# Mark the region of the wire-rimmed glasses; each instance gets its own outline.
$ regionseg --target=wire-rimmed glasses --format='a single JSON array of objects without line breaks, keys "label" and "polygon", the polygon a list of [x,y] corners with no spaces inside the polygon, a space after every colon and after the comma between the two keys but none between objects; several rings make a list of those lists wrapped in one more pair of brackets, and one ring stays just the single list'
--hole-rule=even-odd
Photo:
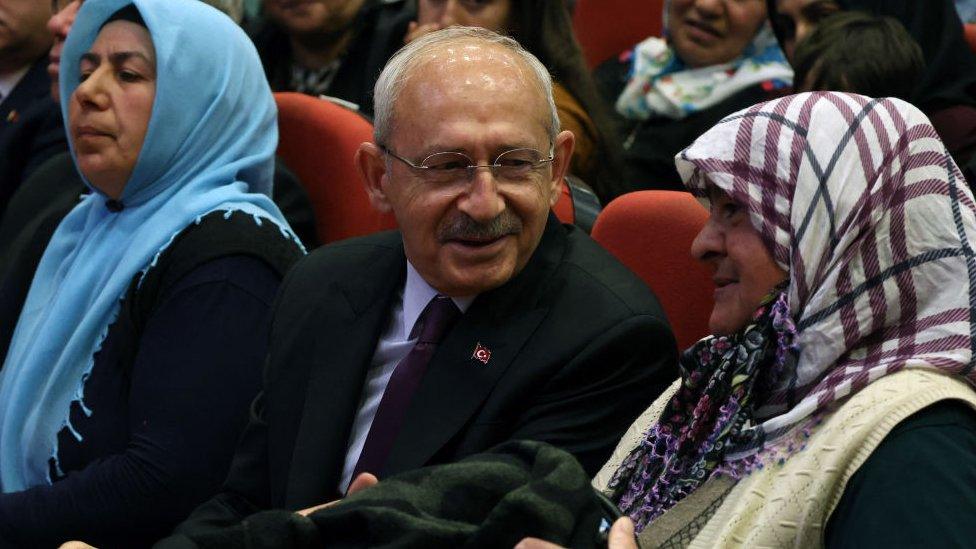
[{"label": "wire-rimmed glasses", "polygon": [[426,180],[439,184],[445,184],[462,180],[467,181],[471,179],[478,168],[488,168],[496,179],[503,182],[518,183],[528,180],[535,170],[554,160],[552,147],[548,156],[540,151],[530,148],[518,148],[505,151],[498,155],[491,164],[476,164],[467,154],[451,151],[434,153],[415,163],[395,153],[384,145],[377,145],[380,150],[410,167]]}]

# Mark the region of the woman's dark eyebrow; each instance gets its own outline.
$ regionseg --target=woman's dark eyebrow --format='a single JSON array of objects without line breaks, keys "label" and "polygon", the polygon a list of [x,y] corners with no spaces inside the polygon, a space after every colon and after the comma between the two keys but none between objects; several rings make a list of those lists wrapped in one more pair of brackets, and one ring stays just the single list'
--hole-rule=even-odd
[{"label": "woman's dark eyebrow", "polygon": [[[111,63],[115,65],[123,64],[125,61],[131,58],[140,58],[148,64],[154,66],[154,62],[149,59],[146,55],[141,52],[135,51],[124,51],[120,52],[114,52],[108,56]],[[80,61],[87,61],[96,65],[101,62],[101,55],[92,52],[88,52],[81,55]]]}]

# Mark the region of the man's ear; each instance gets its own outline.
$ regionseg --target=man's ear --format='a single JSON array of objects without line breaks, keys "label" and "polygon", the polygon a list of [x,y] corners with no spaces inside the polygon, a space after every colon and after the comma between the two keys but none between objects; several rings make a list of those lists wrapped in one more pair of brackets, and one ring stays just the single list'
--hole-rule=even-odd
[{"label": "man's ear", "polygon": [[575,144],[575,136],[571,131],[565,130],[556,135],[553,147],[552,178],[550,182],[550,207],[554,205],[558,200],[560,196],[560,188],[563,178],[568,172]]},{"label": "man's ear", "polygon": [[387,173],[387,165],[383,153],[374,143],[364,142],[360,146],[356,153],[354,160],[365,186],[370,202],[374,209],[384,213],[390,212],[392,208],[383,188],[383,181]]}]

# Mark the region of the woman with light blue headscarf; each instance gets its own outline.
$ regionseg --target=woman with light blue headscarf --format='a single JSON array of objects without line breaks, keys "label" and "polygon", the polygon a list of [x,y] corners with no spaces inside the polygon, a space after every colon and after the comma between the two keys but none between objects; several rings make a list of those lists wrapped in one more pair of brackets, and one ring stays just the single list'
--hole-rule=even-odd
[{"label": "woman with light blue headscarf", "polygon": [[144,546],[163,534],[218,488],[224,477],[250,402],[260,386],[260,366],[265,355],[270,305],[284,272],[303,250],[270,197],[276,136],[276,108],[255,50],[242,31],[220,12],[195,0],[87,0],[81,9],[61,56],[60,92],[72,156],[91,193],[61,221],[40,262],[0,374],[0,545],[39,546],[79,538],[105,545]]}]

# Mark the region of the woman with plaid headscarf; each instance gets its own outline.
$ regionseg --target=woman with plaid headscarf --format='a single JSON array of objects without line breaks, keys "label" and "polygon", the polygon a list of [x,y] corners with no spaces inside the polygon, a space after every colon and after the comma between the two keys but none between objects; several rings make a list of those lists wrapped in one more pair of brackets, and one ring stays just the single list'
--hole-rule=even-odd
[{"label": "woman with plaid headscarf", "polygon": [[678,168],[688,188],[710,207],[711,217],[693,245],[692,253],[715,268],[716,294],[710,326],[714,333],[687,350],[681,358],[681,378],[638,419],[595,481],[635,522],[641,546],[743,547],[876,546],[962,546],[976,540],[976,527],[970,516],[976,508],[976,401],[974,364],[976,284],[976,204],[962,176],[925,115],[904,101],[825,92],[795,95],[750,107],[724,119],[677,156]]}]

